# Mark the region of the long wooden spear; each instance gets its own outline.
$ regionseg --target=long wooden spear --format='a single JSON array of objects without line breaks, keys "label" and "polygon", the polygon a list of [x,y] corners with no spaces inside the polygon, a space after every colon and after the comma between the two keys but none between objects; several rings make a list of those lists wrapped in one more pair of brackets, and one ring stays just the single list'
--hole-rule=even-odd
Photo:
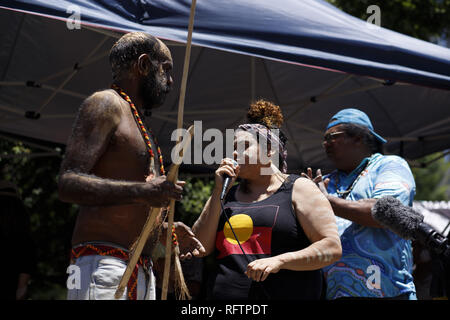
[{"label": "long wooden spear", "polygon": [[[188,29],[188,34],[185,55],[182,78],[178,108],[177,128],[181,129],[183,125],[184,109],[185,98],[187,82],[191,52],[192,36],[194,21],[196,2],[196,0],[192,0],[190,11],[190,15]],[[166,300],[169,280],[171,258],[172,254],[172,236],[170,232],[172,229],[174,217],[174,210],[175,204],[174,200],[171,200],[170,205],[170,210],[168,216],[168,228],[166,241],[165,264],[163,278],[163,284],[161,296],[161,300]],[[179,260],[179,249],[175,246],[175,253],[174,257],[175,261],[175,273],[182,276],[181,266]],[[176,172],[176,178],[178,178],[178,169]],[[179,134],[178,141],[180,141],[181,137]],[[180,280],[184,282],[184,278]],[[182,299],[183,295],[181,295]]]}]

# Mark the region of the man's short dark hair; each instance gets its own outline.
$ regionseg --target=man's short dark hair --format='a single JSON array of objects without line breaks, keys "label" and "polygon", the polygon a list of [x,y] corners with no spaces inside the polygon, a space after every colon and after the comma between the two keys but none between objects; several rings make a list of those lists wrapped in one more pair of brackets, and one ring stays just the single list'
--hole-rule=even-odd
[{"label": "man's short dark hair", "polygon": [[360,137],[365,145],[367,146],[372,154],[379,153],[383,154],[384,152],[383,144],[370,132],[368,128],[360,125],[349,123],[344,123],[340,125],[342,129],[349,137]]},{"label": "man's short dark hair", "polygon": [[138,58],[142,54],[148,54],[152,60],[158,57],[160,53],[160,43],[157,38],[143,32],[131,32],[133,33],[128,33],[121,37],[113,46],[110,51],[109,59],[112,71],[113,80],[118,80],[122,77],[124,73],[129,71],[132,65]]}]

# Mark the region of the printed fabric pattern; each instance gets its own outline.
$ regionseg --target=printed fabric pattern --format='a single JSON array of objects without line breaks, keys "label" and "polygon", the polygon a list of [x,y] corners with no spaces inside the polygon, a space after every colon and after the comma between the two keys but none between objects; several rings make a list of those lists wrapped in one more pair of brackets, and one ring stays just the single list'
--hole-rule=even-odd
[{"label": "printed fabric pattern", "polygon": [[[404,294],[411,293],[411,297],[415,297],[415,287],[413,282],[412,271],[413,263],[411,241],[402,239],[388,229],[366,227],[345,219],[336,216],[336,220],[343,250],[342,257],[339,261],[323,269],[326,278],[327,286],[326,299],[330,300],[342,297],[368,297],[373,298],[394,297]],[[386,196],[393,196],[399,200],[405,205],[412,206],[415,190],[415,184],[413,176],[407,162],[398,156],[386,156],[376,153],[369,158],[365,158],[357,168],[348,175],[337,170],[324,177],[330,179],[327,190],[330,195],[338,196],[337,190],[344,191],[350,187],[362,170],[364,171],[346,199],[356,201],[361,199],[378,198]]]}]

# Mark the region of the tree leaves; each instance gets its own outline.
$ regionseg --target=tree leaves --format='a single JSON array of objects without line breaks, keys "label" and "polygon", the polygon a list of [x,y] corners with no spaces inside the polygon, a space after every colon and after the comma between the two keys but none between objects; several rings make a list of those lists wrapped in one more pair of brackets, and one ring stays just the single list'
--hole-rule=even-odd
[{"label": "tree leaves", "polygon": [[381,10],[381,26],[410,36],[435,43],[447,40],[450,36],[450,0],[366,0],[326,0],[347,13],[366,21],[370,15],[365,12],[370,5],[378,5]]}]

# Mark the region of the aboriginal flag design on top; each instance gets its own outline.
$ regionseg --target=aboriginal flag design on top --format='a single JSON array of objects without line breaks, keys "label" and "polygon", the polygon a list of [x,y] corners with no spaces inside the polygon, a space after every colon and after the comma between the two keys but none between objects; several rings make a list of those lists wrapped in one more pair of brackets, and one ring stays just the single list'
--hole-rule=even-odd
[{"label": "aboriginal flag design on top", "polygon": [[[270,274],[264,282],[257,284],[245,275],[249,261],[275,256],[287,252],[298,251],[310,245],[310,241],[306,236],[298,220],[292,204],[292,192],[294,181],[300,177],[296,175],[290,175],[279,189],[269,197],[261,201],[249,203],[243,203],[236,200],[235,195],[238,185],[232,187],[228,193],[225,202],[226,215],[222,212],[219,220],[215,245],[216,265],[213,272],[208,276],[207,297],[213,300],[255,300],[273,298],[284,300],[289,299],[302,300],[300,299],[315,300],[320,297],[322,278],[320,270],[299,272],[283,269],[276,273]],[[246,257],[242,252],[230,228],[231,224],[245,252]],[[227,215],[230,219],[230,224],[226,220]]]},{"label": "aboriginal flag design on top", "polygon": [[[277,219],[279,206],[273,205],[260,205],[262,206],[244,207],[230,207],[226,208],[227,212],[230,216],[230,223],[243,249],[247,255],[271,255],[272,235],[272,231]],[[222,215],[216,239],[216,248],[218,251],[217,259],[225,258],[230,255],[243,255],[242,251],[239,246],[229,225]]]}]

